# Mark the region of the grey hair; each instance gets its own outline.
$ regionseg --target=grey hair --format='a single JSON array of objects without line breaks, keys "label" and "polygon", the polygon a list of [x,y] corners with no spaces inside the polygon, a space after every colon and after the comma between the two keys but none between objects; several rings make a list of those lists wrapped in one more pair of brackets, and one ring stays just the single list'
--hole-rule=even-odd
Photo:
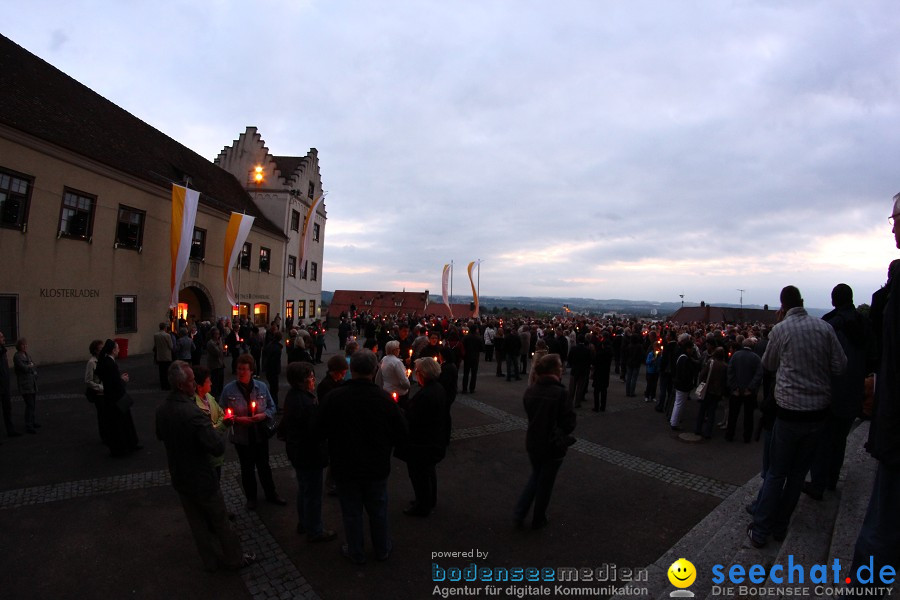
[{"label": "grey hair", "polygon": [[385,348],[385,354],[393,354],[395,350],[399,350],[400,345],[399,341],[395,340],[391,340],[386,343]]},{"label": "grey hair", "polygon": [[416,371],[422,373],[425,378],[430,381],[438,379],[441,373],[441,366],[433,357],[424,357],[416,360],[415,363]]},{"label": "grey hair", "polygon": [[349,366],[352,377],[362,376],[363,377],[370,377],[376,372],[378,365],[377,357],[371,350],[363,349],[353,353],[351,357]]},{"label": "grey hair", "polygon": [[191,368],[191,365],[184,361],[176,360],[171,363],[167,373],[169,383],[172,388],[179,389],[181,384],[183,384],[188,378],[185,370]]}]

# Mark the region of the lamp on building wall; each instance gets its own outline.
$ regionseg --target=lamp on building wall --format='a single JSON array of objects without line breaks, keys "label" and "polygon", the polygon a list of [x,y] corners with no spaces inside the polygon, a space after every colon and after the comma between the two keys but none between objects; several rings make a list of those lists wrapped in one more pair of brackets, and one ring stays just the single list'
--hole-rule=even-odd
[{"label": "lamp on building wall", "polygon": [[252,183],[259,185],[263,183],[264,177],[263,170],[263,166],[257,165],[250,173],[250,179]]}]

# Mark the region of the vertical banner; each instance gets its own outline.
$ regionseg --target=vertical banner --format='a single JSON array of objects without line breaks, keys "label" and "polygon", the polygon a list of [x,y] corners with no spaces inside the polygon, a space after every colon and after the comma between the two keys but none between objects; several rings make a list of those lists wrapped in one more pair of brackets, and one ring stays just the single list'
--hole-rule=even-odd
[{"label": "vertical banner", "polygon": [[225,236],[224,251],[224,282],[226,295],[231,308],[238,304],[233,285],[232,271],[250,231],[255,218],[248,215],[232,212]]},{"label": "vertical banner", "polygon": [[181,279],[189,261],[198,204],[200,195],[198,191],[173,184],[172,189],[172,217],[170,231],[171,268],[170,275],[171,294],[169,308],[175,308],[178,303],[178,295]]},{"label": "vertical banner", "polygon": [[452,310],[450,306],[448,295],[448,287],[450,274],[451,264],[445,264],[443,268],[442,279],[442,294],[443,302],[447,307],[452,319]]},{"label": "vertical banner", "polygon": [[315,217],[315,213],[318,205],[322,199],[321,195],[314,200],[310,206],[302,227],[300,241],[298,261],[298,268],[303,269],[304,261],[307,252]]},{"label": "vertical banner", "polygon": [[474,281],[473,282],[472,272],[473,268],[476,263],[477,262],[473,261],[468,264],[467,269],[473,296],[474,300],[474,310],[473,317],[477,318],[479,315],[479,301]]}]

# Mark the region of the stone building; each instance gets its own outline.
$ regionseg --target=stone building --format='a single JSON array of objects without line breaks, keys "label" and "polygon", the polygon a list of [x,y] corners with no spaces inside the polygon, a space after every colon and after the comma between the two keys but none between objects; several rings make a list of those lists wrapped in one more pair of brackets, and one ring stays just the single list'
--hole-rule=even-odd
[{"label": "stone building", "polygon": [[[137,118],[1,35],[0,40],[0,167],[0,327],[10,344],[18,337],[28,338],[29,350],[39,364],[86,359],[90,339],[118,338],[129,344],[130,353],[150,352],[157,325],[169,318],[171,190],[173,182],[201,192],[191,260],[180,285],[178,313],[199,320],[232,315],[224,290],[224,234],[232,210],[257,217],[247,240],[250,252],[242,256],[235,280],[244,311],[262,324],[283,311],[288,238],[281,217],[273,218],[256,204],[240,179]],[[308,158],[309,167],[316,166],[314,150]]]},{"label": "stone building", "polygon": [[[322,274],[326,213],[317,150],[313,147],[305,157],[275,156],[271,154],[255,127],[248,127],[231,146],[225,147],[215,160],[216,164],[229,172],[242,183],[264,215],[272,222],[278,224],[287,241],[287,249],[280,269],[284,273],[281,312],[286,325],[311,322],[321,316]],[[300,255],[301,233],[310,208],[315,202],[315,211],[309,223],[309,238],[307,248],[301,264]]]}]

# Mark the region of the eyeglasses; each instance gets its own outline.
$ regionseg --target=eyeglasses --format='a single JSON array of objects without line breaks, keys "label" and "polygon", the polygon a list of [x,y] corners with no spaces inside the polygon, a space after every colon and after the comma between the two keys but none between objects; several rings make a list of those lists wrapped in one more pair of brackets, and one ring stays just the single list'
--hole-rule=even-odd
[{"label": "eyeglasses", "polygon": [[898,213],[888,218],[888,220],[892,227],[896,224],[896,220],[899,215],[900,217],[900,213]]}]

